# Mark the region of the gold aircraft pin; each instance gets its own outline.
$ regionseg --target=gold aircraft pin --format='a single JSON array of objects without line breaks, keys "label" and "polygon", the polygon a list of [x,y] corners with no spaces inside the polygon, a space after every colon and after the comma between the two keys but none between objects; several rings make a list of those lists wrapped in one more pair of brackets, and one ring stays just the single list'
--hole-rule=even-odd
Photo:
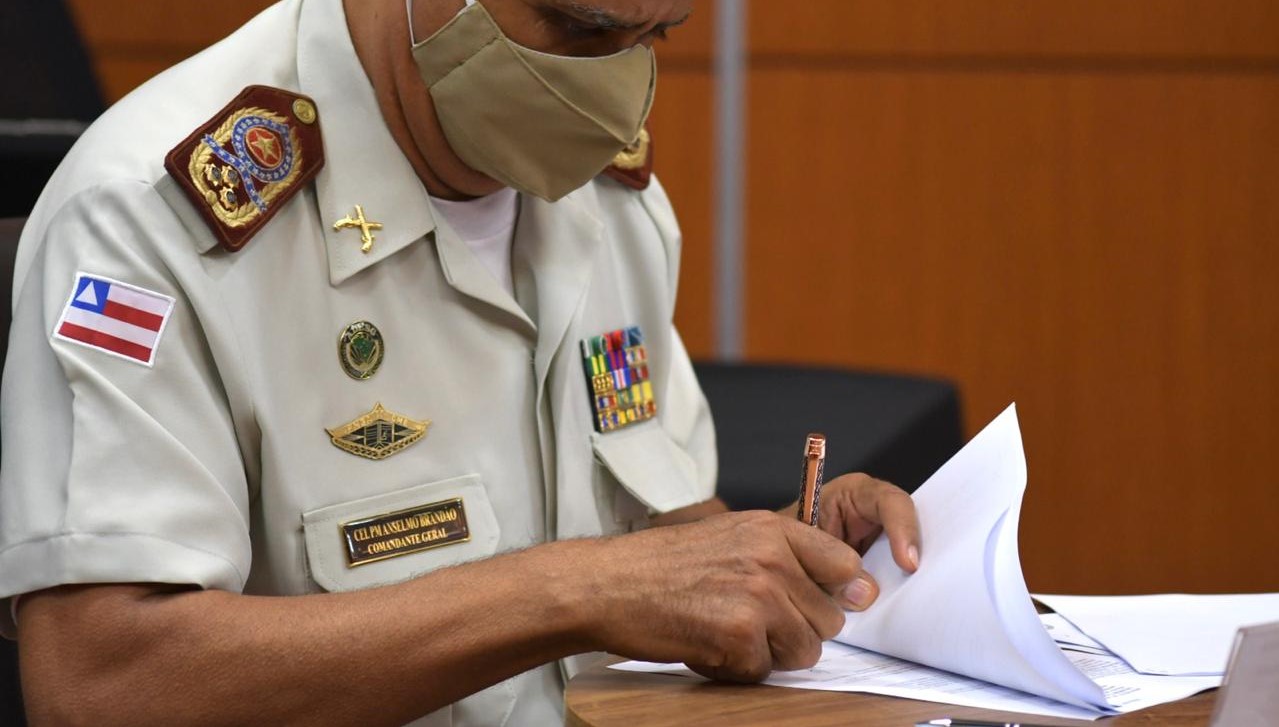
[{"label": "gold aircraft pin", "polygon": [[431,424],[429,420],[418,421],[390,411],[377,402],[373,410],[348,423],[327,431],[333,445],[354,455],[373,460],[381,460],[401,452],[421,439]]}]

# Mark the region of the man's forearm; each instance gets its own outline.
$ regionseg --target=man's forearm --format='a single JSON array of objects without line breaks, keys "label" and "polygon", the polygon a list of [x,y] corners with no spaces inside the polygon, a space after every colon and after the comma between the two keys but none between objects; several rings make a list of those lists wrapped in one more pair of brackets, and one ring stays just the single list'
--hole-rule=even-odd
[{"label": "man's forearm", "polygon": [[729,511],[728,506],[717,497],[710,500],[666,513],[660,514],[651,518],[651,524],[656,527],[684,524],[698,521],[711,516]]},{"label": "man's forearm", "polygon": [[19,614],[24,685],[33,723],[83,721],[89,714],[97,724],[125,723],[330,724],[395,725],[404,723],[538,665],[595,648],[575,576],[579,556],[590,540],[553,544],[433,573],[406,583],[360,592],[289,597],[251,597],[215,591],[165,592],[154,586],[91,586],[54,589],[24,598]]}]

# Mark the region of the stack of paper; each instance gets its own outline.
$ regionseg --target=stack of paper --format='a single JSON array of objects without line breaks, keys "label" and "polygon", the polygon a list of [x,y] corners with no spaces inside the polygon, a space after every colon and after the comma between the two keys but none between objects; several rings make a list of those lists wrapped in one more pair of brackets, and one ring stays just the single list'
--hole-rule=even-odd
[{"label": "stack of paper", "polygon": [[[1220,684],[1221,676],[1155,676],[1139,673],[1110,651],[1106,639],[1091,639],[1062,619],[1040,620],[1022,577],[1016,540],[1020,508],[1028,477],[1015,407],[1010,407],[914,493],[924,538],[921,568],[911,576],[894,564],[886,539],[881,537],[865,554],[865,566],[880,582],[881,594],[874,607],[863,613],[850,613],[836,642],[827,643],[820,663],[811,670],[773,674],[767,684],[842,691],[861,691],[969,706],[1065,717],[1090,718],[1130,711],[1188,696]],[[630,663],[616,668],[693,674],[681,666]],[[1058,645],[1052,632],[1068,643]]]},{"label": "stack of paper", "polygon": [[1122,658],[1137,671],[1146,674],[1183,676],[1202,675],[1222,675],[1225,671],[1236,633],[1243,627],[1279,621],[1279,593],[1218,595],[1076,596],[1036,595],[1035,599],[1049,607]]}]

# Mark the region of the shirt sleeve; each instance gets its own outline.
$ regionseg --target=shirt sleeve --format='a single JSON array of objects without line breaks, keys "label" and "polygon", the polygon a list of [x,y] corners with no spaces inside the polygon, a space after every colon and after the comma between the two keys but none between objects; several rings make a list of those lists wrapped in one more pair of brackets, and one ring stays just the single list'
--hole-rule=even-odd
[{"label": "shirt sleeve", "polygon": [[[154,582],[240,591],[250,566],[248,486],[229,403],[206,332],[216,324],[216,299],[185,228],[150,185],[135,181],[92,187],[69,200],[42,229],[30,231],[22,243],[38,248],[21,259],[31,261],[15,273],[14,314],[0,400],[3,464],[0,474],[0,599],[64,584]],[[8,602],[0,610],[0,631],[13,632]],[[149,344],[154,357],[150,365],[142,359]],[[167,314],[159,303],[173,300]]]}]

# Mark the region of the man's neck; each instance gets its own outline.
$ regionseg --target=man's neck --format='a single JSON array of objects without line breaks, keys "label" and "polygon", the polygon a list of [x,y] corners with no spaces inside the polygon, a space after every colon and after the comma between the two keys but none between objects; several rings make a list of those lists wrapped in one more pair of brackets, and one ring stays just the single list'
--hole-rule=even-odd
[{"label": "man's neck", "polygon": [[[421,79],[411,53],[408,19],[404,0],[343,0],[348,26],[356,53],[372,85],[384,120],[390,132],[430,194],[445,199],[466,199],[489,194],[501,188],[501,184],[470,168],[451,150],[437,116],[429,90]],[[418,0],[414,4],[414,30],[419,40],[428,37],[450,20],[463,6],[463,0]]]}]

